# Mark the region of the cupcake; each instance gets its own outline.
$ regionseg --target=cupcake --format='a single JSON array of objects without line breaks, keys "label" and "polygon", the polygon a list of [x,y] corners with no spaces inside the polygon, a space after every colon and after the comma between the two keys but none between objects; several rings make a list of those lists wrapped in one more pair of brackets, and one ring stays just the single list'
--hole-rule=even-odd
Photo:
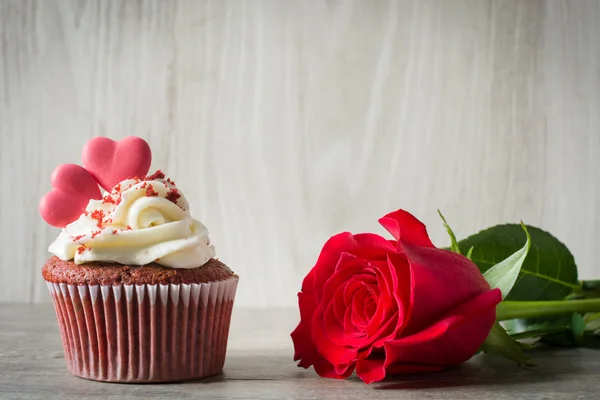
[{"label": "cupcake", "polygon": [[[198,379],[220,373],[224,364],[231,316],[238,278],[225,264],[215,258],[215,248],[210,242],[207,227],[190,215],[188,201],[172,180],[159,171],[147,177],[150,155],[149,146],[140,138],[130,137],[118,142],[103,138],[93,138],[83,149],[83,167],[72,164],[60,165],[52,175],[53,190],[45,195],[40,204],[40,213],[49,224],[63,228],[58,237],[48,248],[53,255],[42,268],[42,273],[52,296],[64,347],[67,368],[71,374],[93,380],[113,382],[166,382]],[[107,191],[101,194],[98,184]]]}]

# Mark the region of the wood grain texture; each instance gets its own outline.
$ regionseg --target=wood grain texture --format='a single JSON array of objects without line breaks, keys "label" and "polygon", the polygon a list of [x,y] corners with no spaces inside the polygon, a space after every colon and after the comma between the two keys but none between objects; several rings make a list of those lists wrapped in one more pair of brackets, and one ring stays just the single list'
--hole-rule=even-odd
[{"label": "wood grain texture", "polygon": [[347,381],[319,378],[314,371],[298,368],[292,360],[293,352],[289,333],[298,321],[297,310],[274,310],[238,309],[234,312],[227,358],[223,374],[204,380],[180,384],[135,385],[98,383],[71,376],[66,371],[59,331],[52,306],[46,305],[25,306],[5,305],[0,307],[0,385],[0,399],[89,399],[104,398],[117,399],[140,398],[155,399],[180,398],[233,399],[404,399],[587,399],[596,398],[600,386],[597,379],[600,362],[597,350],[581,349],[538,349],[530,354],[539,365],[534,368],[520,368],[505,360],[485,355],[477,356],[459,368],[435,374],[407,375],[368,386],[353,376]]},{"label": "wood grain texture", "polygon": [[257,307],[294,305],[302,277],[313,265],[326,238],[343,230],[384,232],[376,222],[382,214],[405,207],[428,224],[434,242],[442,246],[449,242],[434,210],[441,208],[461,238],[499,222],[523,220],[553,232],[572,249],[584,278],[600,275],[594,244],[600,236],[600,132],[600,2],[562,0],[294,1],[150,1],[0,0],[0,180],[8,185],[0,206],[0,302],[49,302],[40,274],[48,245],[59,232],[45,225],[35,210],[38,200],[49,188],[49,174],[58,163],[78,162],[81,146],[93,135],[145,137],[154,151],[153,167],[165,170],[176,181],[191,202],[193,214],[208,226],[219,256],[242,277],[237,304]]}]

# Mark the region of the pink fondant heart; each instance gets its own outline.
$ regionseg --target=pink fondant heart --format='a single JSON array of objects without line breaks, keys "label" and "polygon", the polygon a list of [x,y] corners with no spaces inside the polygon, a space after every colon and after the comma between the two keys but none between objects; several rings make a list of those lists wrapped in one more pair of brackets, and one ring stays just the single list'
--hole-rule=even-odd
[{"label": "pink fondant heart", "polygon": [[151,162],[151,151],[147,142],[141,138],[132,136],[125,138],[118,142],[104,137],[95,137],[89,140],[85,145],[82,152],[82,161],[84,166],[94,177],[99,184],[105,189],[109,191],[117,184],[125,179],[145,176],[148,172]]},{"label": "pink fondant heart", "polygon": [[39,204],[39,211],[43,219],[49,224],[56,227],[64,227],[79,218],[79,217],[85,209],[90,199],[102,199],[101,192],[94,178],[87,170],[80,166],[75,164],[64,164],[57,167],[53,172],[51,176],[51,185],[54,188],[43,196]]}]

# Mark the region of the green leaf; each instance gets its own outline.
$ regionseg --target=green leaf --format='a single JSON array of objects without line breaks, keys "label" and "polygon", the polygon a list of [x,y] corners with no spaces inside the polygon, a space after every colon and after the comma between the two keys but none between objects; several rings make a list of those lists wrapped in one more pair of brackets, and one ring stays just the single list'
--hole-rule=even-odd
[{"label": "green leaf", "polygon": [[508,321],[503,324],[509,329],[509,333],[512,338],[517,340],[529,338],[541,338],[542,342],[553,345],[562,346],[580,346],[594,348],[598,348],[600,344],[600,331],[596,330],[600,327],[600,313],[587,313],[583,317],[578,312],[574,314],[547,319],[520,319]]},{"label": "green leaf", "polygon": [[519,273],[529,251],[531,244],[531,239],[527,229],[523,223],[521,224],[527,238],[525,245],[520,249],[509,256],[505,259],[486,271],[483,275],[492,288],[499,288],[502,293],[503,299],[507,297],[517,280]]},{"label": "green leaf", "polygon": [[559,328],[549,329],[530,330],[519,333],[514,334],[510,334],[511,338],[518,340],[536,338],[538,338],[545,335],[552,334],[565,331],[565,328],[563,327]]},{"label": "green leaf", "polygon": [[520,365],[531,366],[535,365],[529,358],[524,355],[521,349],[521,344],[510,337],[503,327],[497,322],[496,322],[487,338],[480,349],[486,353],[500,355]]},{"label": "green leaf", "polygon": [[471,246],[468,251],[466,255],[466,259],[467,258],[470,260],[472,260],[472,253],[474,248],[475,247]]},{"label": "green leaf", "polygon": [[[577,277],[577,269],[572,255],[564,244],[549,233],[532,226],[526,226],[531,238],[531,248],[523,263],[516,282],[506,299],[511,300],[557,300],[565,298],[570,292],[580,287]],[[521,226],[516,224],[509,224],[495,226],[467,238],[459,242],[459,247],[463,252],[473,246],[472,260],[480,269],[484,273],[500,262],[516,252],[526,244],[527,240],[523,234]]]},{"label": "green leaf", "polygon": [[539,337],[547,334],[565,331],[568,329],[570,322],[570,316],[562,316],[551,319],[534,318],[526,319],[518,319],[501,322],[512,338],[517,339]]},{"label": "green leaf", "polygon": [[593,332],[593,326],[588,322],[591,322],[578,313],[575,313],[571,315],[569,323],[562,332],[543,336],[542,339],[545,343],[561,346],[576,346],[597,347],[600,340],[600,337]]},{"label": "green leaf", "polygon": [[445,218],[439,209],[438,208],[438,213],[443,222],[444,225],[451,240],[451,245],[450,250],[457,253],[462,254],[459,247],[456,237],[450,226],[448,224]]},{"label": "green leaf", "polygon": [[586,329],[600,335],[600,312],[596,313],[590,313],[586,314],[585,319],[586,325]]}]

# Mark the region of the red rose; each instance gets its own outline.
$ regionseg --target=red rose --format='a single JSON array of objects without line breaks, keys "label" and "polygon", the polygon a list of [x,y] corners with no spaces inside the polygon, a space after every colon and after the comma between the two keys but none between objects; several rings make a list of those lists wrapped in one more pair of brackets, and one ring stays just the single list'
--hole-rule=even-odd
[{"label": "red rose", "polygon": [[312,365],[321,377],[346,378],[355,370],[360,378],[367,383],[381,380],[387,375],[438,370],[463,363],[475,354],[488,335],[495,321],[495,307],[502,300],[499,289],[492,290],[474,263],[461,255],[434,247],[429,238],[425,226],[407,211],[399,210],[380,219],[380,223],[392,234],[396,241],[387,240],[379,235],[341,233],[328,240],[315,265],[303,281],[302,291],[298,294],[301,322],[291,335],[295,348],[295,361],[300,360],[299,366],[307,368]]}]

